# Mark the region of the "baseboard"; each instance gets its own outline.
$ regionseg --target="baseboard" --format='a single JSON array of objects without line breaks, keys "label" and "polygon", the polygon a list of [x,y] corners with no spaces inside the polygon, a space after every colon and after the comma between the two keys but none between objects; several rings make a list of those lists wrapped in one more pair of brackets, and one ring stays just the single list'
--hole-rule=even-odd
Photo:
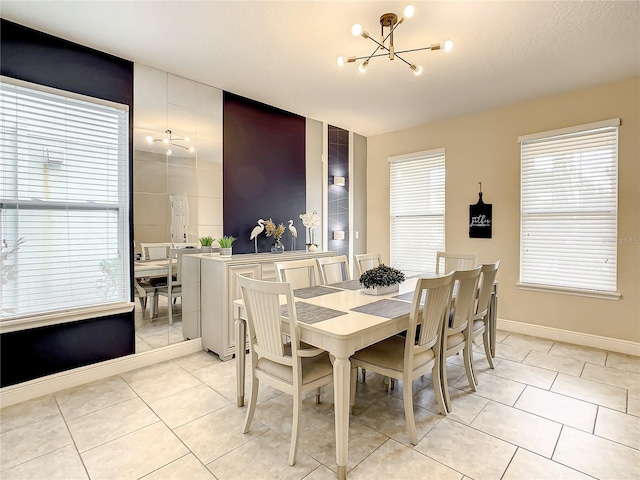
[{"label": "baseboard", "polygon": [[497,329],[506,331],[523,334],[585,346],[629,355],[640,356],[640,343],[619,339],[559,329],[551,327],[530,324],[498,318]]},{"label": "baseboard", "polygon": [[129,371],[188,355],[202,350],[202,339],[197,338],[144,352],[62,372],[32,380],[0,389],[0,406],[4,407],[73,387]]}]

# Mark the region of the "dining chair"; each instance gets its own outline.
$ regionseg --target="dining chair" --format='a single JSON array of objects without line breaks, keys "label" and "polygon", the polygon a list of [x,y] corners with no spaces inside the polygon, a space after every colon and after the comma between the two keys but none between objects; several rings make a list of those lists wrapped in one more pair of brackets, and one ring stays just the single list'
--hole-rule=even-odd
[{"label": "dining chair", "polygon": [[463,352],[463,362],[468,381],[472,390],[476,392],[476,385],[473,376],[471,363],[472,343],[470,336],[470,323],[471,317],[475,311],[475,303],[481,267],[468,270],[456,270],[453,274],[454,290],[452,304],[448,320],[444,322],[443,327],[441,355],[442,369],[441,381],[447,411],[452,411],[447,379],[447,369],[446,358]]},{"label": "dining chair", "polygon": [[[447,414],[440,378],[442,374],[441,367],[442,358],[440,350],[442,345],[441,336],[445,319],[448,320],[453,284],[453,273],[445,276],[419,279],[415,288],[406,337],[396,335],[354,353],[350,359],[352,365],[351,380],[351,401],[353,406],[355,396],[356,378],[355,371],[358,366],[398,380],[402,380],[404,405],[407,430],[412,444],[416,446],[418,442],[413,411],[413,398],[412,381],[424,374],[431,368],[434,388],[440,410],[443,415]],[[421,305],[423,297],[426,303]]]},{"label": "dining chair", "polygon": [[171,242],[171,248],[177,249],[190,248],[201,248],[201,246],[199,242]]},{"label": "dining chair", "polygon": [[366,271],[371,269],[381,264],[382,263],[381,256],[378,252],[374,254],[361,254],[355,255],[356,262],[355,262],[357,273],[358,278]]},{"label": "dining chair", "polygon": [[[158,312],[158,297],[162,296],[167,298],[168,302],[169,324],[173,325],[173,303],[174,299],[182,297],[182,259],[183,255],[201,253],[201,249],[170,249],[170,260],[168,264],[167,282],[166,286],[162,286],[156,287],[155,304],[156,302],[155,311]],[[172,261],[175,257],[176,261],[175,275],[173,272],[173,265]]]},{"label": "dining chair", "polygon": [[316,260],[322,284],[329,284],[343,282],[351,279],[349,271],[348,259],[344,254],[339,256],[318,258]]},{"label": "dining chair", "polygon": [[154,260],[165,259],[169,258],[169,251],[172,247],[171,242],[164,242],[160,243],[140,243],[142,254],[142,260]]},{"label": "dining chair", "polygon": [[[488,313],[495,280],[500,261],[494,263],[490,263],[481,265],[480,285],[478,291],[475,311],[471,317],[471,332],[470,337],[471,343],[477,337],[482,334],[484,347],[487,360],[491,369],[494,369],[490,346],[490,340],[489,317]],[[473,367],[473,356],[471,356],[471,361],[472,371],[476,385],[478,385],[477,376]]]},{"label": "dining chair", "polygon": [[293,290],[318,285],[320,284],[317,264],[315,259],[306,259],[302,260],[297,260],[281,262],[274,262],[278,281],[291,283]]},{"label": "dining chair", "polygon": [[134,287],[137,293],[141,308],[142,313],[142,317],[144,317],[147,303],[149,303],[150,307],[150,319],[154,319],[156,310],[155,309],[156,305],[155,298],[156,287],[153,285],[144,281],[143,279],[134,278],[133,283],[134,283]]},{"label": "dining chair", "polygon": [[[293,413],[290,448],[288,461],[290,465],[295,465],[300,431],[302,398],[307,392],[316,391],[316,402],[319,403],[320,387],[333,383],[333,367],[328,353],[321,349],[301,346],[298,336],[297,317],[292,285],[287,282],[282,283],[258,280],[239,275],[238,279],[244,303],[249,336],[249,345],[251,361],[251,389],[243,433],[247,433],[250,429],[256,406],[260,381],[293,396]],[[286,316],[289,322],[283,322],[283,314],[279,299],[281,295],[286,298]],[[288,335],[289,341],[283,341]],[[285,324],[290,328],[285,330]]]},{"label": "dining chair", "polygon": [[454,253],[439,251],[436,254],[436,274],[447,273],[456,270],[474,269],[477,265],[477,254]]}]

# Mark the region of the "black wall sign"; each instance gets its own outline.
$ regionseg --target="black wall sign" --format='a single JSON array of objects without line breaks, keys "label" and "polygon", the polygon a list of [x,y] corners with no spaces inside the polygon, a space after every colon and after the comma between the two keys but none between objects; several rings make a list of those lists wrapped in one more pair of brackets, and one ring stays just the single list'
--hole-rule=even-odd
[{"label": "black wall sign", "polygon": [[492,238],[492,204],[485,204],[482,199],[482,192],[480,192],[478,202],[474,205],[469,205],[469,238]]}]

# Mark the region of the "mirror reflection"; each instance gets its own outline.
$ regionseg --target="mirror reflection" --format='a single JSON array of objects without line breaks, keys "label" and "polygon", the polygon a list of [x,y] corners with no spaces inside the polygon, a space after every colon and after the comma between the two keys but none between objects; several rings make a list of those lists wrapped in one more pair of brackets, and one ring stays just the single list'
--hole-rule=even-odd
[{"label": "mirror reflection", "polygon": [[199,248],[199,238],[208,236],[219,238],[222,233],[222,91],[218,89],[136,63],[134,79],[134,212],[136,332],[136,353],[173,344],[198,336],[199,325],[182,325],[182,299],[174,287],[169,295],[167,283],[172,282],[173,287],[180,283],[177,258],[174,251],[170,277],[168,261],[171,248]]}]

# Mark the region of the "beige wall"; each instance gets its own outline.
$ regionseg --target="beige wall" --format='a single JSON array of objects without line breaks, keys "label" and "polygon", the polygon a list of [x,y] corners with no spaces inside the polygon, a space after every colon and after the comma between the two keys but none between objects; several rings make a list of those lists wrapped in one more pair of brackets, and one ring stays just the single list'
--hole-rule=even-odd
[{"label": "beige wall", "polygon": [[[501,259],[499,275],[500,287],[499,318],[504,319],[636,342],[640,340],[640,78],[536,100],[495,110],[433,123],[414,128],[368,138],[367,203],[368,236],[367,251],[381,252],[385,261],[389,260],[389,168],[387,157],[442,147],[446,149],[446,250],[460,252],[477,252],[481,263]],[[618,291],[623,297],[617,301],[520,290],[515,286],[519,278],[519,233],[520,157],[518,136],[618,117],[622,119],[619,134],[619,154]],[[469,239],[468,234],[468,206],[477,202],[479,181],[481,181],[484,202],[493,204],[493,239]]]}]

